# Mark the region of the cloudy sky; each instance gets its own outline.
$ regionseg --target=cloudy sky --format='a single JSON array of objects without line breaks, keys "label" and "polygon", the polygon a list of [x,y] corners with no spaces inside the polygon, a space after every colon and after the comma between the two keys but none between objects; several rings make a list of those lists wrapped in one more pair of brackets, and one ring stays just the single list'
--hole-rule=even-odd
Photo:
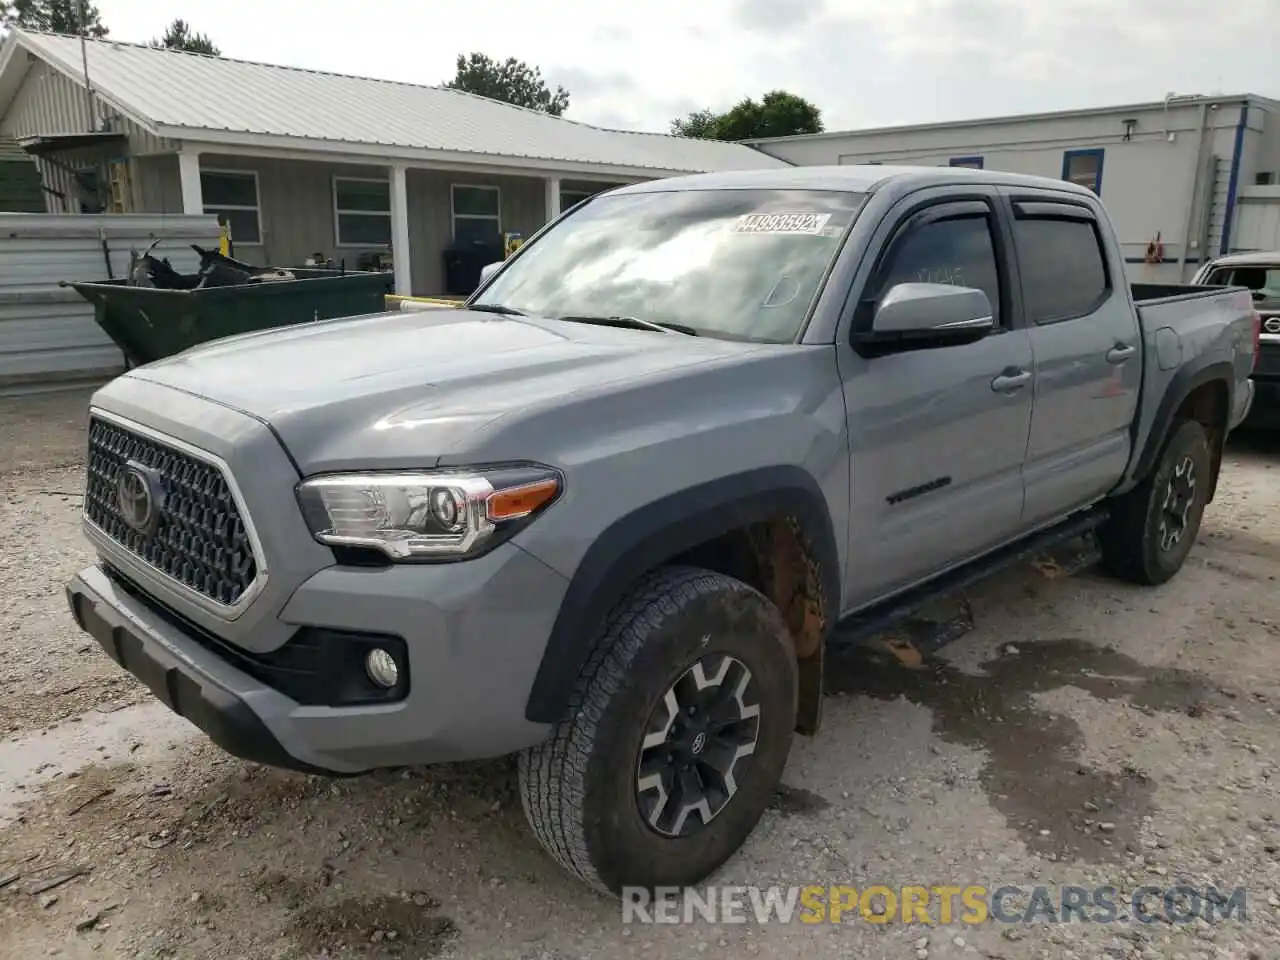
[{"label": "cloudy sky", "polygon": [[226,56],[410,82],[439,83],[453,77],[455,55],[472,51],[526,60],[572,93],[568,117],[608,126],[665,132],[671,118],[705,106],[722,110],[743,97],[782,87],[819,105],[829,130],[1157,100],[1169,93],[1256,93],[1280,98],[1280,0],[1231,0],[1220,7],[1202,0],[644,0],[614,5],[578,0],[360,3],[353,0],[218,0],[167,0],[162,5],[129,0],[95,0],[114,38],[143,41],[162,33],[167,19],[178,15],[212,37]]}]

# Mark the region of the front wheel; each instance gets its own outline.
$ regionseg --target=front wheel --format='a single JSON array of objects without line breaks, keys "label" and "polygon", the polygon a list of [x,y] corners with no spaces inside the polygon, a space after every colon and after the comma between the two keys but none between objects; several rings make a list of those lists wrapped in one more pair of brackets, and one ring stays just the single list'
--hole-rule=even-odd
[{"label": "front wheel", "polygon": [[1120,578],[1144,585],[1157,585],[1166,582],[1180,569],[1196,539],[1208,497],[1212,465],[1208,438],[1202,425],[1195,421],[1185,420],[1176,424],[1152,473],[1140,484],[1112,504],[1112,516],[1098,532],[1105,569]]},{"label": "front wheel", "polygon": [[596,889],[618,895],[624,887],[686,886],[697,883],[726,861],[748,837],[777,789],[790,746],[797,704],[797,673],[790,637],[777,609],[752,587],[719,573],[695,568],[668,568],[646,576],[617,607],[601,631],[576,686],[568,719],[557,725],[550,739],[520,755],[519,775],[524,808],[536,837],[557,861]]}]

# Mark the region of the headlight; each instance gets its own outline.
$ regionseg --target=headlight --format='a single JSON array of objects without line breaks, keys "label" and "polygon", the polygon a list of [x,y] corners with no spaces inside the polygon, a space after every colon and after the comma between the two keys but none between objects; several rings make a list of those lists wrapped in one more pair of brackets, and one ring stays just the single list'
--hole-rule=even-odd
[{"label": "headlight", "polygon": [[306,520],[316,540],[327,545],[377,549],[394,560],[455,558],[475,553],[510,533],[551,504],[563,490],[560,473],[546,467],[521,467],[486,470],[427,471],[410,473],[357,473],[320,476],[301,483],[297,494]]}]

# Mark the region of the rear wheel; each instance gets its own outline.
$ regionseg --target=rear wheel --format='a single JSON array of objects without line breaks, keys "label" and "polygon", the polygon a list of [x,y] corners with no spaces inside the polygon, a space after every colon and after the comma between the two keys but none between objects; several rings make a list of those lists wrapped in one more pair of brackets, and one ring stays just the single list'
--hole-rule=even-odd
[{"label": "rear wheel", "polygon": [[1166,582],[1180,569],[1197,537],[1210,486],[1211,454],[1207,435],[1202,425],[1196,421],[1184,420],[1175,424],[1154,470],[1143,482],[1111,504],[1112,515],[1099,533],[1105,569],[1120,578],[1144,585],[1156,585]]},{"label": "rear wheel", "polygon": [[779,612],[765,597],[744,583],[713,571],[670,567],[646,576],[610,616],[575,687],[569,718],[559,724],[548,740],[520,755],[519,770],[524,809],[537,838],[558,862],[595,888],[617,895],[625,887],[685,886],[700,881],[730,857],[748,837],[778,787],[795,723],[798,678],[790,638]]}]

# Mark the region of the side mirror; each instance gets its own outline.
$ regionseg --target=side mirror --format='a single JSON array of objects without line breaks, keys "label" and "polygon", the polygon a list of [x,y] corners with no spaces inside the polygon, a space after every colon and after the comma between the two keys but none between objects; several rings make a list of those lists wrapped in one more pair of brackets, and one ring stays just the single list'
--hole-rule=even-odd
[{"label": "side mirror", "polygon": [[483,266],[480,272],[480,283],[484,285],[501,267],[504,261],[497,261]]},{"label": "side mirror", "polygon": [[875,309],[870,330],[856,334],[858,342],[880,344],[905,343],[939,346],[974,342],[996,329],[992,306],[985,292],[979,289],[947,284],[908,282],[895,285],[881,298]]}]

